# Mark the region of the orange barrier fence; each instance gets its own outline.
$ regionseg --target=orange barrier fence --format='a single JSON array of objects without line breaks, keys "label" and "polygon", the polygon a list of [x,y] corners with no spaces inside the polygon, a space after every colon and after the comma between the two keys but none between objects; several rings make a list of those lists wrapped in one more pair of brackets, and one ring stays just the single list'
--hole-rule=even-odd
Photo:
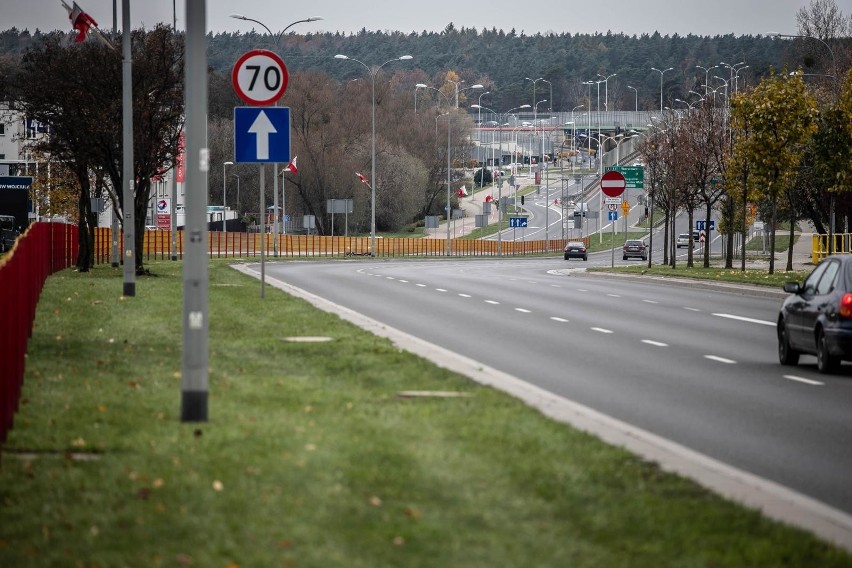
[{"label": "orange barrier fence", "polygon": [[31,336],[37,303],[46,278],[55,272],[74,265],[78,250],[78,235],[76,225],[37,222],[30,225],[24,234],[19,237],[10,252],[0,260],[0,358],[3,363],[0,373],[0,446],[5,441],[18,407],[25,367],[25,358],[28,340]]},{"label": "orange barrier fence", "polygon": [[[369,256],[371,252],[371,238],[367,236],[356,237],[303,235],[278,235],[277,251],[279,256],[290,257],[328,257]],[[272,256],[275,252],[275,237],[271,234],[210,231],[208,235],[208,251],[211,257],[224,258],[254,257],[260,255],[262,240],[266,255]],[[447,254],[447,241],[443,239],[388,237],[376,239],[376,257],[420,257],[443,256]],[[548,252],[561,253],[567,241],[560,239],[551,239],[547,241],[501,241],[501,255],[508,256],[535,254]],[[145,260],[171,258],[172,242],[171,230],[145,231],[143,239],[143,255]],[[451,239],[450,244],[450,256],[497,256],[499,244],[494,240],[469,240]],[[111,247],[110,228],[97,229],[96,242],[96,263],[110,262]],[[184,238],[183,230],[177,233],[177,258],[182,257]]]}]

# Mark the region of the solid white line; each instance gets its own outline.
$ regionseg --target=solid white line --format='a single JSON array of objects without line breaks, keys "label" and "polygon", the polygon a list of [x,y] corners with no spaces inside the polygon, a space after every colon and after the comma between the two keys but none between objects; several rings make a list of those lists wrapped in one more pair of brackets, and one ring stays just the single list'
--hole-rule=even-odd
[{"label": "solid white line", "polygon": [[516,312],[517,311],[523,313],[531,313],[531,311],[527,309],[521,308],[514,308]]},{"label": "solid white line", "polygon": [[597,327],[592,327],[591,330],[596,331],[602,333],[608,334],[615,333],[611,330]]},{"label": "solid white line", "polygon": [[712,315],[720,317],[751,323],[753,323],[770,326],[774,326],[777,324],[771,321],[762,320],[729,314],[719,313],[713,313]]},{"label": "solid white line", "polygon": [[553,316],[555,317],[550,317],[551,320],[559,322],[568,322],[569,320],[563,318],[557,317]]},{"label": "solid white line", "polygon": [[793,381],[804,383],[809,385],[820,386],[824,386],[825,383],[818,381],[796,376],[792,375],[783,375],[783,378]]},{"label": "solid white line", "polygon": [[644,343],[654,346],[663,347],[668,346],[668,344],[662,342],[658,342],[658,341],[643,339],[645,340],[640,340]]},{"label": "solid white line", "polygon": [[723,363],[730,364],[736,364],[736,361],[734,360],[712,355],[705,355],[704,357],[707,359]]}]

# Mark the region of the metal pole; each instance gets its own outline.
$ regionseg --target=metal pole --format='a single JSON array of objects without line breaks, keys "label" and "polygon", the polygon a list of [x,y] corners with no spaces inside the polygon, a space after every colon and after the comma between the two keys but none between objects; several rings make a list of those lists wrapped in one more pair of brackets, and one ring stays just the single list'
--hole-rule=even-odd
[{"label": "metal pole", "polygon": [[177,166],[172,171],[171,198],[171,213],[170,217],[171,245],[171,261],[177,261]]},{"label": "metal pole", "polygon": [[188,241],[183,274],[184,293],[181,421],[186,422],[206,422],[208,418],[208,296],[207,249],[208,235],[206,218],[207,200],[207,174],[209,167],[209,152],[206,138],[207,104],[206,5],[206,0],[188,0],[186,7],[187,22],[186,37],[185,97],[187,111],[186,122],[186,225]]},{"label": "metal pole", "polygon": [[122,0],[123,46],[122,82],[123,162],[123,228],[124,232],[123,245],[123,295],[130,297],[135,296],[135,180],[133,138],[132,83],[132,69],[130,9],[130,0]]},{"label": "metal pole", "polygon": [[450,220],[452,216],[451,203],[451,191],[450,187],[451,181],[451,164],[450,153],[451,149],[450,140],[450,115],[448,111],[447,116],[447,226],[446,249],[446,255],[451,256],[450,225]]},{"label": "metal pole", "polygon": [[260,196],[259,206],[260,208],[260,223],[259,227],[260,233],[261,273],[261,278],[260,297],[265,298],[265,260],[266,242],[265,203],[265,167],[261,163],[259,174]]}]

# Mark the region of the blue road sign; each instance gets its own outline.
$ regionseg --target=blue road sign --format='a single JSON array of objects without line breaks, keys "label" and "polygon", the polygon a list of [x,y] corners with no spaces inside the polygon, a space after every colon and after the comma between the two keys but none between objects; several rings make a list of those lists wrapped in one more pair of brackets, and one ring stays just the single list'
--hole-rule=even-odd
[{"label": "blue road sign", "polygon": [[608,211],[608,220],[611,221],[617,221],[618,219],[618,211]]},{"label": "blue road sign", "polygon": [[[696,220],[696,230],[701,231],[706,229],[706,224],[705,220]],[[711,231],[715,230],[715,220],[711,219],[709,223],[709,230]]]},{"label": "blue road sign", "polygon": [[528,217],[510,217],[510,225],[509,223],[510,228],[526,228],[528,225]]},{"label": "blue road sign", "polygon": [[290,109],[286,107],[234,107],[234,161],[238,163],[285,163],[290,161]]}]

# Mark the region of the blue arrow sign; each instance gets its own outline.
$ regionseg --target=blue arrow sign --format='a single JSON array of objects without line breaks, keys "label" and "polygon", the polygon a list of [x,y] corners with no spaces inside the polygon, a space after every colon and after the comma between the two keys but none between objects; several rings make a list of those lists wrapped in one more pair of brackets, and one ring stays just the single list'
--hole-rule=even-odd
[{"label": "blue arrow sign", "polygon": [[238,163],[284,163],[290,161],[290,109],[286,107],[234,107],[234,161]]},{"label": "blue arrow sign", "polygon": [[616,211],[608,211],[608,220],[611,221],[617,221],[618,219],[618,212]]},{"label": "blue arrow sign", "polygon": [[510,228],[524,228],[528,226],[528,217],[510,217]]}]

